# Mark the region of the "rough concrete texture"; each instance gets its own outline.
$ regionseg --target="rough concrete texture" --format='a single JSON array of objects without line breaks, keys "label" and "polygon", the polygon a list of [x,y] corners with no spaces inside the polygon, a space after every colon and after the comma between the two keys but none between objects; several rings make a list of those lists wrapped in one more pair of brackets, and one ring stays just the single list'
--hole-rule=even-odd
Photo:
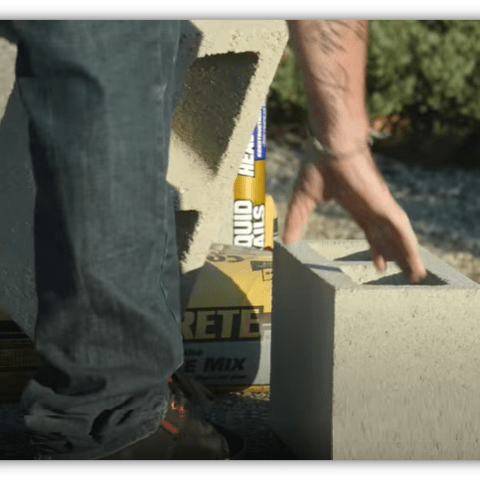
[{"label": "rough concrete texture", "polygon": [[[3,116],[7,102],[13,87],[14,79],[14,66],[16,54],[16,46],[9,42],[5,39],[0,37],[0,66],[1,64],[0,73],[0,116]],[[2,32],[0,29],[0,35]]]},{"label": "rough concrete texture", "polygon": [[198,20],[190,23],[182,38],[183,45],[180,70],[184,71],[189,66],[184,87],[173,119],[169,169],[167,179],[177,192],[179,201],[178,223],[180,252],[183,273],[189,272],[203,265],[211,243],[233,244],[233,186],[243,156],[256,121],[288,39],[288,31],[284,20]]},{"label": "rough concrete texture", "polygon": [[29,336],[33,336],[37,307],[34,280],[33,231],[33,213],[35,189],[28,146],[27,127],[27,118],[17,90],[13,89],[14,81],[14,66],[17,47],[0,37],[0,207],[0,303]]},{"label": "rough concrete texture", "polygon": [[287,248],[276,242],[273,257],[273,290],[271,384],[272,426],[281,439],[302,459],[395,459],[480,459],[480,418],[478,411],[480,358],[478,351],[480,336],[480,286],[422,248],[421,254],[429,277],[419,284],[411,284],[393,263],[383,274],[377,273],[373,266],[367,242],[363,240],[324,240],[299,243]]}]

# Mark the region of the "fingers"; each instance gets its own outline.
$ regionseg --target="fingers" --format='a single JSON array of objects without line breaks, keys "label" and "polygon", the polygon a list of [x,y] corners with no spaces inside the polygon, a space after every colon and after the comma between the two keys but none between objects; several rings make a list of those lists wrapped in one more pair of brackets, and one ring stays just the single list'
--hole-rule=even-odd
[{"label": "fingers", "polygon": [[397,262],[402,269],[407,275],[411,282],[416,282],[427,276],[419,251],[417,241],[409,220],[406,214],[402,211],[403,215],[398,226],[397,226],[398,258]]},{"label": "fingers", "polygon": [[301,238],[304,228],[310,216],[316,205],[315,200],[310,197],[306,192],[300,189],[297,189],[292,196],[286,216],[284,231],[282,238],[283,242],[288,245],[295,243]]},{"label": "fingers", "polygon": [[311,214],[318,203],[324,199],[325,185],[325,181],[321,172],[312,162],[306,162],[301,171],[293,192],[285,220],[285,226],[282,240],[288,245],[296,242],[301,238],[303,230]]},{"label": "fingers", "polygon": [[415,248],[411,248],[406,252],[405,252],[403,257],[400,257],[400,262],[397,262],[405,273],[406,273],[411,282],[417,282],[426,277],[427,275],[420,255],[415,244]]},{"label": "fingers", "polygon": [[383,273],[386,268],[386,261],[391,260],[395,261],[408,277],[411,282],[416,282],[426,277],[427,275],[421,258],[416,245],[397,244],[390,248],[388,248],[388,253],[377,253],[373,254],[373,249],[372,247],[373,261],[376,269],[379,273]]},{"label": "fingers", "polygon": [[393,222],[383,223],[366,226],[365,231],[372,250],[372,257],[375,267],[379,273],[383,273],[386,268],[386,261],[395,261],[408,277],[410,281],[416,282],[426,277],[426,272],[419,251],[415,235],[406,214],[402,214],[401,219]]},{"label": "fingers", "polygon": [[304,228],[317,204],[332,197],[351,214],[354,219],[364,231],[371,246],[374,266],[380,274],[386,270],[387,261],[395,261],[413,283],[427,277],[418,248],[416,238],[407,215],[394,200],[382,178],[376,171],[368,156],[358,156],[357,162],[337,163],[326,166],[307,162],[300,175],[292,196],[287,213],[282,239],[286,245],[293,244],[301,238]]},{"label": "fingers", "polygon": [[[395,224],[389,222],[378,224],[356,220],[364,230],[372,250],[372,259],[376,269],[380,274],[386,271],[387,261],[395,261],[406,274],[411,282],[417,282],[427,276],[418,248],[415,235],[406,216]],[[299,187],[293,194],[286,217],[283,241],[287,245],[297,242],[301,237],[304,228],[317,203],[309,194]]]},{"label": "fingers", "polygon": [[377,272],[381,273],[385,272],[386,268],[386,261],[385,257],[381,254],[377,252],[374,252],[372,247],[372,253],[373,261],[375,268]]}]

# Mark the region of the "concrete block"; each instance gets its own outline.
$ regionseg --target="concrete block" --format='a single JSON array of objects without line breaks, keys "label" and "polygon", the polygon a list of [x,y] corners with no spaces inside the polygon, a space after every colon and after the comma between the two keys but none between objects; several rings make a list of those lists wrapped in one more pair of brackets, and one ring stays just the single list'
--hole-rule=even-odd
[{"label": "concrete block", "polygon": [[325,240],[299,243],[287,248],[276,242],[273,257],[273,279],[271,385],[272,428],[299,457],[307,459],[377,459],[381,460],[480,459],[480,417],[478,413],[480,358],[480,286],[421,247],[421,254],[429,277],[418,284],[412,284],[393,262],[388,262],[387,270],[381,275],[374,270],[367,241],[359,240]]},{"label": "concrete block", "polygon": [[233,244],[233,185],[262,105],[266,98],[278,64],[284,51],[288,37],[286,22],[279,20],[198,20],[190,22],[182,38],[181,58],[182,72],[189,65],[182,93],[173,118],[169,166],[167,178],[178,194],[177,230],[182,269],[185,273],[202,266],[212,243]]},{"label": "concrete block", "polygon": [[[16,87],[14,89],[14,67],[17,47],[0,37],[0,209],[0,305],[6,308],[9,314],[31,338],[33,337],[37,308],[34,274],[33,219],[35,187],[30,157],[27,131],[28,127],[28,120]],[[0,24],[0,34],[4,33],[1,29]]]}]

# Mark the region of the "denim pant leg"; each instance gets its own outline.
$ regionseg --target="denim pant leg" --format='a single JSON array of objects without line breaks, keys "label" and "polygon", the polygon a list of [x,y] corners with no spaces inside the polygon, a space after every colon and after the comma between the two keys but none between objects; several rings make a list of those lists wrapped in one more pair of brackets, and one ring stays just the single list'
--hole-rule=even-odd
[{"label": "denim pant leg", "polygon": [[16,71],[19,90],[29,118],[30,146],[37,192],[34,224],[36,283],[38,295],[38,317],[35,332],[35,344],[41,358],[41,366],[26,387],[21,400],[27,427],[51,440],[58,433],[61,440],[45,442],[41,458],[64,459],[93,459],[115,451],[155,431],[167,407],[168,395],[167,379],[183,362],[182,340],[180,326],[179,274],[176,249],[173,203],[166,179],[171,115],[173,111],[174,69],[178,50],[180,21],[18,21],[13,24],[19,39]]}]

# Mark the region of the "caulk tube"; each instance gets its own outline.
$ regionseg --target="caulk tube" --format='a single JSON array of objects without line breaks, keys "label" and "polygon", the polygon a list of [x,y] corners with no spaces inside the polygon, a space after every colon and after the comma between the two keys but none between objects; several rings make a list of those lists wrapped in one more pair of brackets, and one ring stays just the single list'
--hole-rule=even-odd
[{"label": "caulk tube", "polygon": [[237,246],[265,248],[265,187],[266,133],[266,102],[261,107],[259,116],[243,158],[234,186],[233,227],[233,244]]},{"label": "caulk tube", "polygon": [[273,250],[274,241],[278,239],[278,215],[273,198],[269,194],[265,194],[265,220],[266,218],[265,227],[265,250]]}]

